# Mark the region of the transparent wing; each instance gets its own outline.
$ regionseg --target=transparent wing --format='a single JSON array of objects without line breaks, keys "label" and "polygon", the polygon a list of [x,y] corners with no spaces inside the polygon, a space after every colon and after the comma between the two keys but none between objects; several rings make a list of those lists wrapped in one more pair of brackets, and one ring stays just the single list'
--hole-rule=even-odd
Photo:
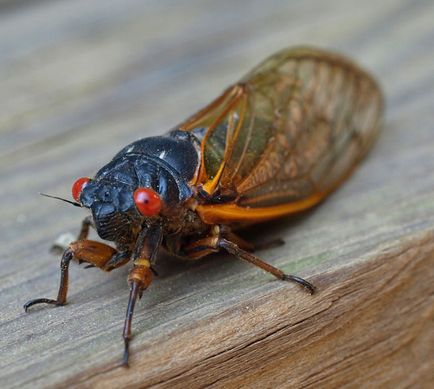
[{"label": "transparent wing", "polygon": [[378,133],[383,103],[380,89],[370,75],[345,58],[321,50],[306,48],[284,50],[268,58],[212,103],[181,125],[180,129],[195,132],[202,144],[202,164],[195,185],[201,185],[211,195],[217,191],[222,192],[229,191],[237,194],[236,205],[240,207],[256,208],[271,207],[298,201],[314,196],[320,198],[331,191],[346,178],[366,152]]}]

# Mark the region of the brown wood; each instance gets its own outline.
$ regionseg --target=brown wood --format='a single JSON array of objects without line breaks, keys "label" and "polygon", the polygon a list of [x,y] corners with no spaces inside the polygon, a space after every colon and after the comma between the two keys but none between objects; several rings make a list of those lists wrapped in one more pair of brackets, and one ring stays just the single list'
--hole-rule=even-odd
[{"label": "brown wood", "polygon": [[[78,0],[71,2],[6,2],[0,9],[0,226],[0,296],[0,386],[5,388],[40,387],[234,387],[411,387],[426,388],[434,386],[434,55],[434,4],[429,1],[366,1],[290,2],[198,1],[179,2]],[[26,315],[21,304],[32,298],[57,296],[60,258],[49,254],[49,247],[62,232],[78,233],[85,211],[37,195],[42,192],[70,198],[70,187],[76,178],[91,175],[127,143],[147,135],[162,133],[195,112],[268,55],[284,47],[298,44],[311,44],[339,51],[355,59],[375,74],[384,87],[387,108],[385,126],[376,146],[349,180],[323,204],[308,213],[248,230],[244,236],[255,243],[283,237],[286,245],[257,252],[258,256],[289,273],[300,275],[318,286],[318,294],[310,296],[291,283],[281,282],[240,261],[221,255],[188,264],[162,255],[156,269],[159,274],[136,307],[129,370],[118,367],[122,362],[122,330],[128,298],[128,265],[108,273],[71,264],[68,305],[61,307],[35,307]]]}]

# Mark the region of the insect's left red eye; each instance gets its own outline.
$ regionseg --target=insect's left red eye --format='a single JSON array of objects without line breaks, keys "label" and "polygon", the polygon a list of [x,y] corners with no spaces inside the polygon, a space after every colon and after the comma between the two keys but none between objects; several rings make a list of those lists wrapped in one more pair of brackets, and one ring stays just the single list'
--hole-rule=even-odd
[{"label": "insect's left red eye", "polygon": [[76,202],[80,202],[80,197],[81,193],[86,185],[90,182],[90,179],[86,177],[82,177],[82,178],[77,179],[74,183],[72,187],[72,195],[74,199]]},{"label": "insect's left red eye", "polygon": [[160,196],[153,190],[149,188],[139,188],[135,190],[133,195],[134,201],[139,212],[144,216],[150,217],[155,215],[159,213],[161,209],[162,203]]}]

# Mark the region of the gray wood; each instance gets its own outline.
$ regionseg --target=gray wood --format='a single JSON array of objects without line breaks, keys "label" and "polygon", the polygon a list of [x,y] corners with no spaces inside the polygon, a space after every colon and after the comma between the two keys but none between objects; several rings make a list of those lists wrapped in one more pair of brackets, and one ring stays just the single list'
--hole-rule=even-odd
[{"label": "gray wood", "polygon": [[[433,297],[434,293],[434,110],[434,3],[430,1],[239,1],[72,1],[23,2],[0,9],[0,229],[0,332],[0,387],[42,387],[72,385],[79,387],[115,387],[156,385],[160,387],[243,386],[263,387],[360,385],[376,382],[380,386],[428,385],[434,381]],[[293,285],[281,283],[245,264],[221,254],[191,265],[162,256],[158,266],[159,276],[139,304],[135,318],[130,370],[119,368],[122,348],[121,332],[127,300],[127,266],[110,274],[72,267],[69,303],[66,307],[37,309],[25,315],[21,304],[33,297],[54,297],[57,292],[59,259],[47,252],[51,243],[61,232],[76,232],[85,212],[38,196],[38,191],[69,197],[70,186],[77,177],[91,175],[129,141],[166,131],[212,99],[261,60],[281,48],[304,43],[341,51],[370,69],[383,84],[387,105],[385,126],[376,146],[350,180],[321,206],[299,217],[279,221],[250,231],[254,240],[283,236],[287,245],[258,253],[275,266],[313,280],[320,290],[317,296],[309,297]]]}]

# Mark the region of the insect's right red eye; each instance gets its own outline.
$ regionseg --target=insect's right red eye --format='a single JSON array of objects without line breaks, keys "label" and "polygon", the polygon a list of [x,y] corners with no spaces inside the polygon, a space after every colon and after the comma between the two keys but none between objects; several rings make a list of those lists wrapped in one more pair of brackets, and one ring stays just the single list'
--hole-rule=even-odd
[{"label": "insect's right red eye", "polygon": [[133,194],[133,198],[137,208],[143,216],[150,217],[154,216],[160,212],[162,205],[162,201],[159,195],[153,190],[149,188],[138,187]]},{"label": "insect's right red eye", "polygon": [[72,187],[72,195],[75,201],[78,202],[80,201],[80,196],[84,188],[90,181],[90,179],[86,177],[82,177],[82,178],[77,179],[74,183]]}]

